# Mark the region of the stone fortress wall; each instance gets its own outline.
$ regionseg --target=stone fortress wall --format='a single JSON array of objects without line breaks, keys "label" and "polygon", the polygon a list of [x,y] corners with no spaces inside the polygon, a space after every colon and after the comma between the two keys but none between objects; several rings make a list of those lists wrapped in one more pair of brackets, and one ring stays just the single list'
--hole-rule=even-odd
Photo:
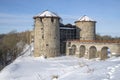
[{"label": "stone fortress wall", "polygon": [[78,57],[84,57],[88,59],[97,58],[103,59],[102,60],[112,56],[120,56],[120,44],[119,43],[115,43],[103,42],[96,42],[92,41],[94,42],[84,41],[83,42],[77,41],[68,41],[66,47],[67,47],[66,51],[66,55],[76,55]]},{"label": "stone fortress wall", "polygon": [[60,44],[59,46],[60,42],[60,34],[59,36],[60,32],[59,25],[59,20],[60,18],[58,16],[51,13],[47,11],[43,12],[43,13],[38,15],[34,17],[35,22],[34,33],[34,56],[36,57],[40,56],[53,57],[60,55]]},{"label": "stone fortress wall", "polygon": [[[96,21],[93,20],[86,16],[84,16],[76,21],[75,20],[75,25],[71,28],[67,26],[68,27],[60,27],[60,17],[54,13],[49,11],[44,11],[44,12],[35,16],[34,17],[34,30],[32,31],[32,35],[34,35],[33,40],[34,38],[34,56],[37,57],[42,56],[42,55],[46,57],[55,57],[61,55],[60,50],[62,50],[62,52],[66,52],[66,55],[75,55],[78,57],[84,57],[89,59],[96,58],[104,59],[108,58],[108,51],[111,56],[119,56],[120,54],[120,43],[106,42],[101,42],[97,41],[97,43],[95,38],[96,32]],[[66,47],[62,47],[63,44],[65,46],[66,43]],[[75,37],[73,37],[72,32],[74,34]],[[64,32],[66,33],[63,33]],[[73,40],[70,40],[71,39]],[[63,48],[65,49],[62,49]]]},{"label": "stone fortress wall", "polygon": [[79,40],[68,41],[67,44],[69,46],[66,46],[66,54],[69,55],[76,55],[78,57],[85,57],[89,59],[96,58],[104,59],[108,58],[108,52],[110,56],[109,57],[114,55],[115,56],[119,56],[120,54],[120,43],[107,42],[103,41],[104,42],[96,41],[95,37],[96,33],[96,21],[93,20],[86,16],[83,16],[83,17],[79,19],[76,22],[75,20],[75,24],[78,30],[77,31],[77,35],[79,36],[77,36]]}]

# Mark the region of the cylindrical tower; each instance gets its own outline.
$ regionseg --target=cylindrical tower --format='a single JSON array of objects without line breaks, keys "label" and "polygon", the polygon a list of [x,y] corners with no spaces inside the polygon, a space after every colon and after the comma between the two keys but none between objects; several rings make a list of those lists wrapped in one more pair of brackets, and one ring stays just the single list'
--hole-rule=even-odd
[{"label": "cylindrical tower", "polygon": [[34,34],[34,56],[36,57],[40,56],[53,57],[58,56],[60,53],[60,34],[59,23],[60,17],[55,14],[55,13],[48,11],[44,11],[43,13],[39,14],[36,16],[34,16],[35,23],[34,32],[35,36]]},{"label": "cylindrical tower", "polygon": [[96,21],[94,21],[88,17],[86,16],[81,17],[83,18],[78,19],[75,23],[75,24],[77,28],[77,32],[76,30],[77,33],[76,34],[78,39],[83,40],[95,40],[96,29],[95,31],[96,27],[95,29],[96,25]]}]

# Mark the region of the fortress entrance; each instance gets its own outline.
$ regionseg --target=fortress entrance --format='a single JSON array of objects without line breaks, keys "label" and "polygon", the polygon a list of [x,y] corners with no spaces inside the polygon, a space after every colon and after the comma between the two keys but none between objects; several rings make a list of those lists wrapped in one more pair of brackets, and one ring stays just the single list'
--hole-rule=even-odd
[{"label": "fortress entrance", "polygon": [[91,46],[89,49],[89,59],[96,58],[97,50],[95,46]]},{"label": "fortress entrance", "polygon": [[109,57],[110,57],[110,49],[107,47],[103,47],[101,50],[101,54],[100,59],[104,60],[105,59]]},{"label": "fortress entrance", "polygon": [[84,57],[86,48],[85,47],[84,45],[81,45],[79,49],[79,57]]}]

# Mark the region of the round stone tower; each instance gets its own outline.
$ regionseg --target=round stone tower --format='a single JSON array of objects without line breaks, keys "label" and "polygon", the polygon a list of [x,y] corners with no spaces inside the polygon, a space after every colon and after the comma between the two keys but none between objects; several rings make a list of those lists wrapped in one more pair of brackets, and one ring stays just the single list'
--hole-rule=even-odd
[{"label": "round stone tower", "polygon": [[77,32],[76,36],[77,34],[77,39],[84,40],[95,40],[95,36],[96,32],[95,28],[96,24],[95,26],[96,22],[97,21],[94,21],[88,17],[86,16],[81,17],[83,18],[78,19],[75,23],[75,24],[77,28],[76,34]]},{"label": "round stone tower", "polygon": [[44,12],[35,16],[34,17],[34,26],[35,24],[34,31],[34,56],[37,57],[39,56],[52,57],[58,56],[60,53],[60,34],[59,23],[60,17],[55,14],[55,13],[48,11],[44,11]]}]

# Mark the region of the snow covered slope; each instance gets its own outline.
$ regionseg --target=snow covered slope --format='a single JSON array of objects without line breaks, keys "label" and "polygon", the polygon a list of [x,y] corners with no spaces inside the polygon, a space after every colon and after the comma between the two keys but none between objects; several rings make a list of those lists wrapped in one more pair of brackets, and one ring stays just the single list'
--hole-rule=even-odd
[{"label": "snow covered slope", "polygon": [[4,68],[0,73],[0,80],[52,80],[53,77],[56,76],[58,77],[58,80],[120,80],[120,58],[118,57],[113,57],[105,61],[100,61],[96,59],[88,60],[87,60],[83,58],[77,58],[73,56],[64,56],[53,58],[45,59],[41,57],[39,57],[35,58],[30,55],[31,50],[27,50],[25,54],[24,55],[19,57],[12,63]]}]

